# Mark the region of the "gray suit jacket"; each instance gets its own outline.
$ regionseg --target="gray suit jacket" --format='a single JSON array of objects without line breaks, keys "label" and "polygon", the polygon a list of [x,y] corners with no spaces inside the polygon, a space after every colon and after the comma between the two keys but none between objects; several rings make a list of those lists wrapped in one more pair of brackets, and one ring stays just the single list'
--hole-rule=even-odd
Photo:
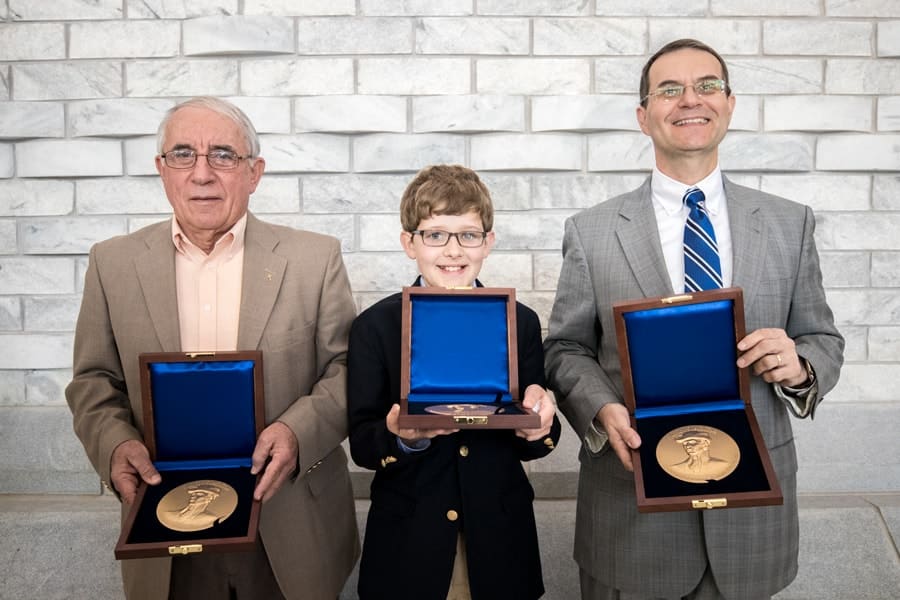
[{"label": "gray suit jacket", "polygon": [[[576,525],[575,557],[580,566],[605,585],[650,596],[682,596],[694,588],[702,576],[708,560],[720,590],[728,598],[757,598],[785,587],[797,575],[798,523],[796,496],[796,455],[788,412],[774,394],[772,386],[751,375],[752,403],[784,494],[784,506],[693,512],[638,514],[633,479],[608,446],[595,455],[583,444],[580,454],[581,467]],[[615,301],[673,294],[657,232],[648,179],[640,188],[578,213],[567,220],[563,248],[564,259],[545,347],[548,381],[565,416],[582,440],[599,409],[609,402],[624,402],[612,307]],[[747,332],[766,327],[784,328],[797,345],[797,353],[809,360],[817,373],[820,397],[835,386],[842,361],[843,339],[834,326],[832,313],[826,303],[813,235],[815,222],[810,208],[724,180],[734,251],[733,286],[743,287]]]},{"label": "gray suit jacket", "polygon": [[[359,543],[346,456],[340,444],[347,435],[345,382],[347,339],[355,308],[337,239],[263,223],[250,214],[247,220],[237,349],[263,350],[266,424],[278,419],[290,427],[299,442],[299,476],[288,482],[261,509],[260,534],[274,572],[287,598],[336,598],[358,557]],[[65,393],[74,416],[74,428],[100,477],[108,483],[111,453],[123,441],[142,438],[143,427],[138,364],[139,352],[180,351],[174,256],[170,220],[131,234],[102,242],[92,247],[75,339],[73,378]],[[127,598],[165,599],[169,593],[169,558],[121,561]]]}]

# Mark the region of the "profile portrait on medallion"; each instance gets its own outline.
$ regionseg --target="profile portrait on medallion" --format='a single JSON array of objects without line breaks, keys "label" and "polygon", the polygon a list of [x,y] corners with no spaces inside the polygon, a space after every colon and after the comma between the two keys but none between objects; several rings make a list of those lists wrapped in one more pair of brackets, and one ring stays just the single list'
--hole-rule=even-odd
[{"label": "profile portrait on medallion", "polygon": [[733,438],[723,431],[709,426],[693,425],[674,429],[666,434],[660,441],[656,451],[657,461],[666,473],[682,481],[693,483],[705,483],[722,479],[733,473],[740,461],[740,450]]},{"label": "profile portrait on medallion", "polygon": [[199,480],[181,485],[171,490],[160,500],[156,510],[158,519],[164,526],[176,531],[187,532],[204,530],[228,518],[234,511],[237,505],[237,494],[233,488],[226,483],[214,480]]}]

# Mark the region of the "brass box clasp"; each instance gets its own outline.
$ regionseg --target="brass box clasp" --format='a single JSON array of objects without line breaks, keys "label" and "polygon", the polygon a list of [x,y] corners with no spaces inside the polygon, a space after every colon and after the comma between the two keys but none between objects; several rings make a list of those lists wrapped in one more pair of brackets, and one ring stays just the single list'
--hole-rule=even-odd
[{"label": "brass box clasp", "polygon": [[475,425],[488,425],[488,416],[454,416],[453,418],[454,422],[458,424]]},{"label": "brass box clasp", "polygon": [[170,555],[185,555],[195,553],[200,553],[204,550],[202,544],[186,544],[182,545],[168,546],[168,551]]},{"label": "brass box clasp", "polygon": [[722,508],[727,507],[727,498],[714,498],[712,499],[701,499],[692,501],[692,508],[697,509],[705,509]]}]

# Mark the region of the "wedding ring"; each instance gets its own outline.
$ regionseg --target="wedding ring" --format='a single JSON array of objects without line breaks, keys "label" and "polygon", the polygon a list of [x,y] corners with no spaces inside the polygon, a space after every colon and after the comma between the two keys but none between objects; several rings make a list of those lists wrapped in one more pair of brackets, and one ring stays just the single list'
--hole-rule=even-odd
[{"label": "wedding ring", "polygon": [[778,362],[778,366],[781,366],[782,364],[782,359],[780,354],[776,354],[776,357]]}]

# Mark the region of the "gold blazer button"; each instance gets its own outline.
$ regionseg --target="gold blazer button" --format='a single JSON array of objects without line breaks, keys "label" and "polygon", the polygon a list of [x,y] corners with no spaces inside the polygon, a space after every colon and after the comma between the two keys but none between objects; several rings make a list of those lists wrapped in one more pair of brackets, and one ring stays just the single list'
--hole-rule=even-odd
[{"label": "gold blazer button", "polygon": [[448,520],[452,522],[457,520],[458,519],[458,515],[457,511],[451,509],[447,511],[446,515]]},{"label": "gold blazer button", "polygon": [[464,445],[459,448],[459,452],[460,456],[465,457],[469,456],[469,450],[467,446]]}]

